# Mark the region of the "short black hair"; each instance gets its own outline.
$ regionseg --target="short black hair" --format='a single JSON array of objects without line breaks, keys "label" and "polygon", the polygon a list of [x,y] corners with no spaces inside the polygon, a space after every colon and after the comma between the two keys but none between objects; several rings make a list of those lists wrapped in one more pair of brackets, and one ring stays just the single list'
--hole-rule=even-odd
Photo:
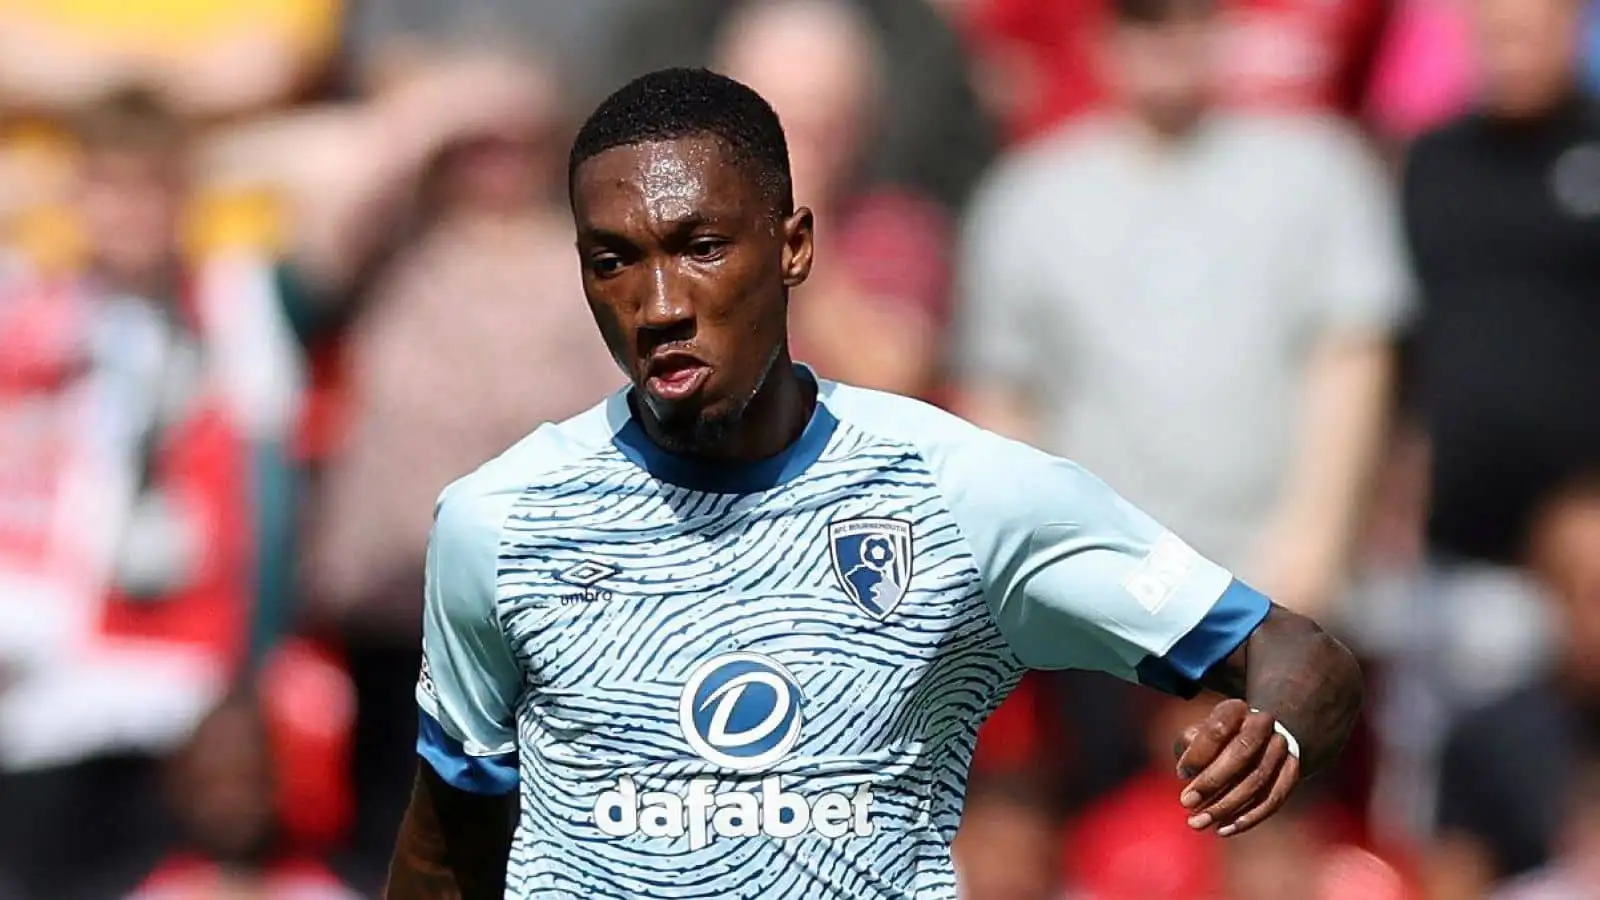
[{"label": "short black hair", "polygon": [[1181,19],[1202,17],[1214,12],[1215,6],[1214,0],[1116,0],[1113,4],[1113,18],[1121,24],[1144,26],[1164,25]]},{"label": "short black hair", "polygon": [[787,142],[779,118],[767,101],[745,84],[703,68],[667,68],[638,77],[606,98],[584,123],[575,138],[569,158],[568,181],[570,190],[578,167],[588,159],[615,147],[707,135],[718,140],[768,197],[778,215],[789,216],[794,208]]}]

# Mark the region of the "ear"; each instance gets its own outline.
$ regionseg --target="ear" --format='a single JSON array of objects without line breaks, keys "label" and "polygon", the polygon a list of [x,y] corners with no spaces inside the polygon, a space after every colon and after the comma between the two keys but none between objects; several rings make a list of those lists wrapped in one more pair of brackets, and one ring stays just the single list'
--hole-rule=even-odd
[{"label": "ear", "polygon": [[810,208],[800,207],[783,222],[784,247],[783,258],[784,285],[789,288],[796,288],[805,282],[809,275],[813,261],[814,243],[814,218]]}]

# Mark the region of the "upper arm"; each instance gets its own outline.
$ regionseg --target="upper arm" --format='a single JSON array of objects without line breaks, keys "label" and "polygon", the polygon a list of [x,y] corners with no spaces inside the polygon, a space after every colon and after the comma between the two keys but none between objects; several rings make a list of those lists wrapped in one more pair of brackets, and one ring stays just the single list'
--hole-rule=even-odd
[{"label": "upper arm", "polygon": [[1187,696],[1197,691],[1203,674],[1238,648],[1267,615],[1269,601],[1196,551],[1076,464],[980,431],[963,448],[948,455],[943,473],[951,504],[976,556],[986,597],[1001,632],[1024,665],[1039,669],[1090,668]]},{"label": "upper arm", "polygon": [[505,501],[450,489],[439,504],[427,554],[424,604],[422,669],[416,695],[422,714],[417,752],[445,782],[456,788],[482,794],[506,793],[516,789],[515,710],[522,683],[521,671],[499,620],[495,604],[500,526],[505,514]]}]

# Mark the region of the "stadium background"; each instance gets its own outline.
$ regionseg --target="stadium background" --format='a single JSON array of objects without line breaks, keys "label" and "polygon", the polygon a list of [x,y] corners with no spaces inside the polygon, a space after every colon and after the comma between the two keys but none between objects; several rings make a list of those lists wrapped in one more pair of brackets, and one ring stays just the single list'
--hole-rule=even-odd
[{"label": "stadium background", "polygon": [[[410,779],[420,566],[433,498],[444,484],[543,420],[580,410],[618,383],[580,304],[561,187],[565,145],[578,116],[627,77],[664,64],[713,64],[759,86],[790,128],[801,200],[819,207],[821,267],[796,303],[796,346],[825,375],[928,397],[1068,453],[1105,423],[1077,419],[1069,350],[1029,360],[993,335],[1055,330],[1056,320],[1010,320],[987,293],[1031,290],[1153,384],[1184,381],[1182,346],[1143,345],[1152,295],[1189,329],[1177,342],[1231,347],[1196,398],[1200,427],[1285,451],[1267,483],[1333,485],[1321,504],[1211,498],[1206,515],[1256,522],[1279,572],[1216,537],[1217,553],[1290,604],[1323,617],[1364,655],[1372,684],[1368,719],[1344,763],[1269,827],[1233,843],[1186,833],[1166,758],[1177,725],[1196,708],[1079,675],[1032,675],[984,732],[957,856],[971,900],[1600,897],[1600,678],[1560,659],[1595,660],[1600,585],[1600,441],[1600,142],[1595,125],[1566,104],[1497,139],[1458,126],[1415,155],[1414,141],[1469,111],[1487,86],[1548,64],[1583,93],[1600,64],[1579,0],[1221,0],[1218,106],[1327,139],[1266,145],[1262,163],[1305,152],[1381,173],[1383,190],[1353,257],[1318,275],[1318,243],[1262,239],[1277,228],[1208,233],[1209,208],[1178,180],[1132,177],[1164,230],[1123,273],[1180,271],[1158,294],[1112,285],[1090,298],[995,243],[1027,237],[1072,258],[1074,241],[1132,200],[1078,183],[1070,209],[1004,187],[1075,163],[1072,131],[1113,97],[1102,80],[1109,37],[1097,0],[840,0],[759,4],[695,0],[0,0],[0,894],[0,899],[374,896]],[[1407,270],[1405,296],[1343,300],[1390,305],[1360,321],[1369,378],[1315,388],[1317,336],[1263,325],[1239,344],[1206,324],[1283,318],[1230,307],[1235,267],[1302,270],[1292,295],[1389,260]],[[1281,370],[1344,453],[1310,453],[1242,384],[1206,397],[1234,375]],[[1156,510],[1184,507],[1135,471],[1114,485]],[[1254,168],[1203,170],[1220,197],[1251,194]],[[1177,485],[1211,478],[1180,445],[1166,449]],[[1487,25],[1508,65],[1486,66],[1473,25]],[[1213,254],[1190,280],[1188,244]]]}]

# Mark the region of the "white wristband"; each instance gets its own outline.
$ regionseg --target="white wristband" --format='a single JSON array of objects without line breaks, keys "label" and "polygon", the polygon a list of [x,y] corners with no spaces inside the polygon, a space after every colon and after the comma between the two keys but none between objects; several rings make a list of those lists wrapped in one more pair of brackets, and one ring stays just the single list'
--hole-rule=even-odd
[{"label": "white wristband", "polygon": [[[1285,739],[1289,754],[1297,760],[1300,758],[1300,748],[1297,740],[1282,722],[1274,719],[1274,731]],[[1252,708],[1251,712],[1260,712],[1259,709]]]}]

